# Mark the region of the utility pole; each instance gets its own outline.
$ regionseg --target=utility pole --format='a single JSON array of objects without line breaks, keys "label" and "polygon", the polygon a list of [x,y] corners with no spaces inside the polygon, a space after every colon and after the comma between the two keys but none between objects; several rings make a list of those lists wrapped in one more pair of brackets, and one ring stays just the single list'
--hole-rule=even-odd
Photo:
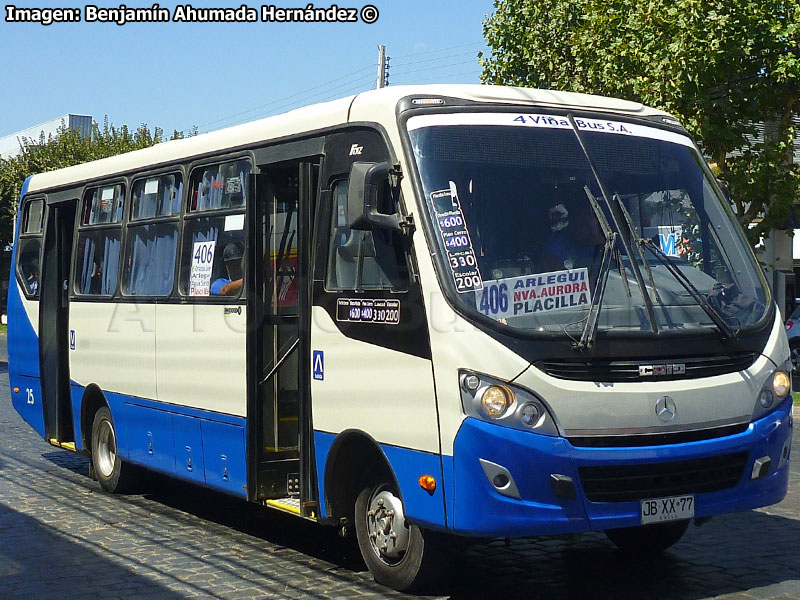
[{"label": "utility pole", "polygon": [[376,88],[382,88],[388,86],[389,68],[389,59],[386,55],[386,49],[385,45],[379,45],[377,81]]}]

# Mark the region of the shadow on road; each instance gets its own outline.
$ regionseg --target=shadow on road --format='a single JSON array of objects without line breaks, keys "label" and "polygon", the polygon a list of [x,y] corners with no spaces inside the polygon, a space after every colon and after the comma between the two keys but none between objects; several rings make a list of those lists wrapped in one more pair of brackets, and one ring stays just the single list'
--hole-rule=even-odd
[{"label": "shadow on road", "polygon": [[2,595],[36,598],[53,597],[100,597],[122,593],[117,587],[122,581],[136,579],[136,593],[142,597],[167,599],[184,597],[153,581],[143,578],[137,578],[134,573],[108,557],[108,550],[96,551],[88,547],[86,542],[81,542],[53,529],[35,518],[24,515],[5,505],[0,503],[0,529],[3,541],[0,545],[0,580],[2,584]]}]

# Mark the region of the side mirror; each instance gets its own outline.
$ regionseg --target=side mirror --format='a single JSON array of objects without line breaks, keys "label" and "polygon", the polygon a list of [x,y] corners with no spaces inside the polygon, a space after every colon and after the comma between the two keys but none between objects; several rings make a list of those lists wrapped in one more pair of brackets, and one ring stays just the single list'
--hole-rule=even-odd
[{"label": "side mirror", "polygon": [[347,196],[347,222],[349,228],[357,230],[367,230],[378,228],[400,230],[403,219],[399,213],[387,214],[379,213],[377,209],[379,200],[388,181],[391,165],[387,162],[376,163],[356,162],[351,167]]}]

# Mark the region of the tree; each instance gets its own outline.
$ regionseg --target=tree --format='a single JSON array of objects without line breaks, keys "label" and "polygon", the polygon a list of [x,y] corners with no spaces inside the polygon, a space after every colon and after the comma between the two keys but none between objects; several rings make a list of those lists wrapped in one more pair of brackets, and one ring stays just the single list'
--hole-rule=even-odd
[{"label": "tree", "polygon": [[[796,134],[791,119],[800,112],[800,0],[495,0],[495,12],[484,21],[484,33],[492,54],[481,58],[483,82],[608,95],[647,104],[675,114],[696,138],[713,165],[717,175],[729,185],[740,223],[747,228],[753,242],[771,228],[784,226],[800,198],[800,169],[791,162],[792,144]],[[766,123],[767,135],[755,140],[757,123]]]},{"label": "tree", "polygon": [[[93,125],[91,137],[84,137],[77,131],[63,125],[57,135],[46,138],[43,133],[38,140],[23,138],[20,145],[21,154],[8,159],[0,159],[0,249],[11,243],[13,235],[13,219],[18,207],[20,191],[25,179],[30,175],[53,170],[148,147],[165,140],[163,132],[158,126],[151,131],[144,123],[132,133],[125,125],[117,129],[106,117],[102,129],[97,124]],[[174,131],[170,139],[175,139],[185,137],[182,132]]]}]

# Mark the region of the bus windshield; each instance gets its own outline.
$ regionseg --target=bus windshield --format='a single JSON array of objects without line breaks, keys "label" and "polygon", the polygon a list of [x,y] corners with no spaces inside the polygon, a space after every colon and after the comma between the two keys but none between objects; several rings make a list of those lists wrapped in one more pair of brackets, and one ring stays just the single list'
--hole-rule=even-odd
[{"label": "bus windshield", "polygon": [[[688,135],[636,123],[575,117],[580,141],[567,116],[508,113],[427,114],[410,118],[408,129],[436,239],[457,303],[469,312],[475,311],[519,330],[562,332],[576,340],[584,329],[595,294],[603,293],[598,329],[648,330],[685,330],[716,327],[710,308],[734,331],[754,325],[764,317],[767,305],[765,283],[746,240]],[[599,279],[605,261],[607,274]]]}]

